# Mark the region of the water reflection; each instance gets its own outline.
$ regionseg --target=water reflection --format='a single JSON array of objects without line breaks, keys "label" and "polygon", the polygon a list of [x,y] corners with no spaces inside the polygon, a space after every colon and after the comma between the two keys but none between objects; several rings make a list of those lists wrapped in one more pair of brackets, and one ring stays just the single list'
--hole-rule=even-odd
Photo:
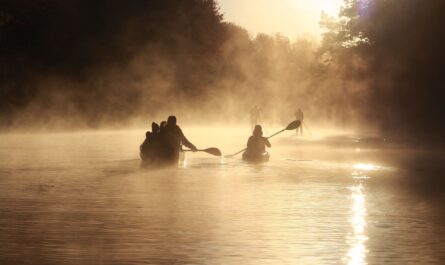
[{"label": "water reflection", "polygon": [[353,168],[358,170],[373,171],[378,170],[380,167],[376,165],[367,163],[356,163],[358,164],[354,164]]},{"label": "water reflection", "polygon": [[180,162],[180,167],[185,168],[187,168],[188,162],[187,164],[187,159],[184,159],[184,160]]},{"label": "water reflection", "polygon": [[[341,147],[321,147],[314,141],[305,145],[274,145],[272,159],[267,163],[257,165],[245,164],[239,156],[228,159],[214,157],[203,153],[189,153],[178,167],[137,170],[140,162],[137,156],[141,133],[133,134],[118,132],[107,135],[65,135],[58,137],[31,136],[24,141],[32,148],[23,148],[23,136],[2,136],[5,141],[0,141],[0,219],[0,264],[257,264],[433,264],[438,264],[445,259],[443,223],[444,213],[398,186],[399,178],[407,181],[392,162],[383,157],[381,151],[356,153]],[[236,150],[243,143],[235,143],[221,149]],[[212,144],[203,142],[202,147]]]},{"label": "water reflection", "polygon": [[367,264],[366,259],[367,249],[365,244],[368,239],[366,235],[366,227],[367,223],[366,218],[367,214],[366,207],[366,198],[363,191],[363,187],[362,183],[358,183],[360,184],[355,185],[350,188],[351,192],[351,212],[350,223],[352,227],[352,233],[349,234],[347,238],[347,242],[350,247],[347,254],[347,258],[348,264],[352,265],[356,265]]}]

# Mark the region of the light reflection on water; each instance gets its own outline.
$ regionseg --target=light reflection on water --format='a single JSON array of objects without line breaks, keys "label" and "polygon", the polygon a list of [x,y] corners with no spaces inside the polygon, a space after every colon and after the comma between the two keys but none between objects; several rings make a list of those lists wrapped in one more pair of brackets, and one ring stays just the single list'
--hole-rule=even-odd
[{"label": "light reflection on water", "polygon": [[[0,264],[289,264],[438,264],[445,258],[443,225],[434,221],[444,216],[428,204],[394,186],[398,173],[390,169],[392,165],[378,152],[369,153],[339,146],[323,146],[315,140],[309,141],[284,134],[272,141],[271,159],[267,164],[252,165],[243,163],[240,158],[218,158],[199,153],[188,153],[185,160],[176,168],[147,170],[140,167],[137,150],[144,133],[110,132],[97,134],[76,134],[28,136],[5,135],[0,146]],[[212,140],[201,136],[207,132],[187,131],[187,136],[200,147],[218,146],[229,155],[243,147],[245,135],[231,135],[212,133]],[[233,142],[222,142],[221,147],[216,139],[238,139]]]},{"label": "light reflection on water", "polygon": [[367,222],[366,221],[366,203],[365,196],[363,191],[364,187],[361,183],[358,184],[350,188],[351,192],[351,213],[350,222],[352,227],[352,231],[348,237],[348,243],[350,246],[348,253],[348,264],[353,265],[358,265],[367,264],[366,259],[367,248],[365,244],[367,240],[366,231]]},{"label": "light reflection on water", "polygon": [[367,163],[358,163],[354,165],[354,169],[361,170],[374,171],[379,169],[380,167],[376,165]]}]

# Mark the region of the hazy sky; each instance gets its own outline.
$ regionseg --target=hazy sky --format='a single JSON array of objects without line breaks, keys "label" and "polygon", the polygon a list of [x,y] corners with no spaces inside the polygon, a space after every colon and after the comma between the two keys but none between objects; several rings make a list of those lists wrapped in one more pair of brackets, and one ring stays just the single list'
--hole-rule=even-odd
[{"label": "hazy sky", "polygon": [[254,35],[259,32],[273,34],[278,32],[292,39],[300,35],[309,34],[318,36],[321,32],[319,22],[322,10],[331,15],[336,15],[344,0],[217,0],[226,21],[233,22],[245,28]]}]

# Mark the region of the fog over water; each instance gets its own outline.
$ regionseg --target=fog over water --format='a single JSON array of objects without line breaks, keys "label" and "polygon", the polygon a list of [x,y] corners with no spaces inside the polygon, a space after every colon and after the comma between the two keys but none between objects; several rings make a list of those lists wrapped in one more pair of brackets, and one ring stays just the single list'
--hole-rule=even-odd
[{"label": "fog over water", "polygon": [[305,36],[295,39],[280,35],[259,34],[252,36],[243,28],[225,20],[216,2],[207,0],[177,1],[170,0],[134,1],[130,3],[114,0],[87,1],[83,0],[60,1],[50,0],[4,0],[0,4],[1,68],[1,130],[14,130],[22,128],[88,128],[141,126],[149,119],[157,120],[172,113],[181,113],[183,120],[199,122],[236,122],[256,104],[264,110],[266,121],[285,121],[301,106],[315,123],[328,121],[338,126],[363,127],[396,137],[410,137],[422,144],[442,143],[443,127],[443,46],[444,39],[441,34],[443,1],[414,1],[346,0],[339,16],[321,15],[320,23],[325,32],[320,40]]},{"label": "fog over water", "polygon": [[[282,35],[252,34],[240,26],[227,21],[214,0],[94,0],[1,0],[0,9],[0,264],[407,264],[443,264],[445,259],[444,236],[445,143],[444,64],[445,60],[443,32],[445,1],[346,0],[338,16],[320,15],[320,24],[324,32],[320,39],[304,36],[294,39]],[[250,112],[256,104],[261,111],[259,122],[267,137],[294,121],[298,107],[304,111],[304,136],[297,136],[294,131],[286,131],[271,139],[270,162],[255,165],[244,163],[239,156],[233,158],[215,157],[203,152],[187,153],[185,160],[170,168],[150,169],[141,167],[139,148],[152,121],[159,122],[174,114],[187,138],[200,148],[217,147],[227,156],[244,148],[251,133]]]},{"label": "fog over water", "polygon": [[[291,131],[272,139],[271,159],[267,164],[246,164],[239,158],[220,158],[201,153],[187,154],[185,162],[173,168],[151,170],[140,167],[137,149],[143,138],[143,130],[48,134],[5,135],[0,145],[0,184],[2,188],[0,207],[2,214],[0,218],[0,262],[6,264],[129,264],[222,264],[374,264],[391,263],[440,264],[445,258],[443,222],[445,216],[440,205],[443,197],[425,195],[417,192],[418,183],[409,179],[408,174],[422,175],[426,172],[405,168],[402,158],[414,154],[398,143],[389,143],[380,138],[367,138],[349,134],[330,134],[299,137]],[[198,128],[186,130],[187,135],[198,147],[217,146],[226,154],[235,152],[242,147],[249,133],[245,128],[231,130]]]}]

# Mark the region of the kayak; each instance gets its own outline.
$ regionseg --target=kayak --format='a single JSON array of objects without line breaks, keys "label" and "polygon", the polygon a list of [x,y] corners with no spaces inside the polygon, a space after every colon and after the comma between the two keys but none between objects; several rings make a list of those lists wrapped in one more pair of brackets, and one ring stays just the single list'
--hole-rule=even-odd
[{"label": "kayak", "polygon": [[249,154],[247,151],[242,154],[242,159],[247,162],[256,163],[265,162],[269,161],[269,158],[270,156],[268,152],[266,152],[259,154]]}]

